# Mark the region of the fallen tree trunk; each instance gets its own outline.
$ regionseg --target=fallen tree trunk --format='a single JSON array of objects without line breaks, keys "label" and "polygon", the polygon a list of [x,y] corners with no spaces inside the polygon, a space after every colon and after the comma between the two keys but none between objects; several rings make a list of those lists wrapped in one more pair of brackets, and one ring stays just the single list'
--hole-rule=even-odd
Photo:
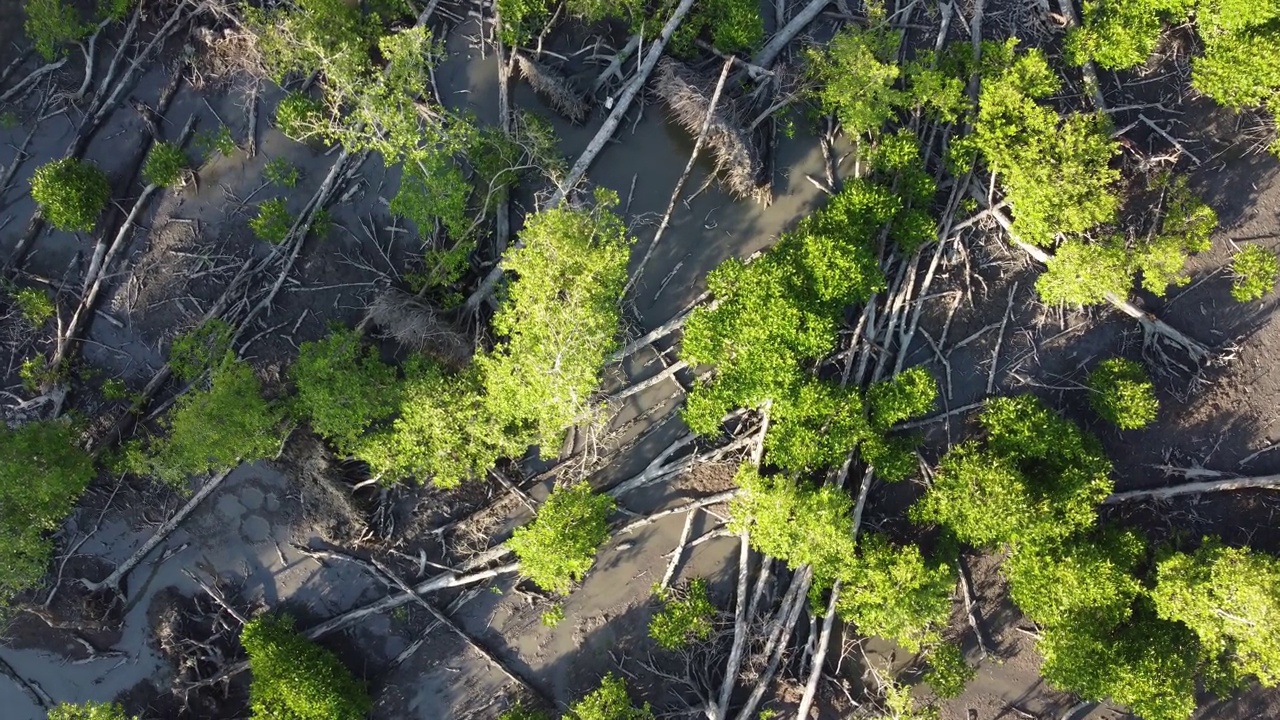
[{"label": "fallen tree trunk", "polygon": [[[664,27],[660,37],[654,41],[631,84],[627,87],[600,129],[557,188],[547,207],[552,208],[558,207],[581,179],[590,165],[610,140],[633,101],[643,87],[659,60],[667,42],[694,4],[694,0],[682,0]],[[499,261],[464,303],[464,311],[473,315],[492,294],[505,269]],[[518,248],[523,245],[519,239],[513,245]]]},{"label": "fallen tree trunk", "polygon": [[799,11],[786,26],[779,30],[755,56],[752,61],[754,65],[764,68],[768,68],[791,40],[802,31],[830,4],[830,0],[812,0],[809,4]]},{"label": "fallen tree trunk", "polygon": [[92,593],[106,587],[117,591],[123,577],[135,567],[168,537],[187,516],[217,489],[232,471],[228,470],[213,477],[200,488],[176,514],[158,528],[153,534],[132,556],[122,563],[106,578],[98,583],[81,579],[80,583]]},{"label": "fallen tree trunk", "polygon": [[[1111,305],[1138,321],[1144,331],[1167,340],[1181,348],[1196,362],[1203,362],[1212,358],[1213,352],[1205,345],[1187,336],[1150,313],[1111,293],[1107,293],[1105,298]],[[993,210],[990,214],[1001,226],[1014,245],[1042,264],[1047,264],[1053,257],[1040,248],[1022,241],[1013,231],[1012,222],[1003,212]],[[986,203],[985,194],[976,187],[972,187],[973,195],[982,203]]]},{"label": "fallen tree trunk", "polygon": [[1115,493],[1103,500],[1103,504],[1116,504],[1133,500],[1142,500],[1146,499],[1163,500],[1186,495],[1247,489],[1280,489],[1280,475],[1268,475],[1186,483],[1168,487],[1138,490]]}]

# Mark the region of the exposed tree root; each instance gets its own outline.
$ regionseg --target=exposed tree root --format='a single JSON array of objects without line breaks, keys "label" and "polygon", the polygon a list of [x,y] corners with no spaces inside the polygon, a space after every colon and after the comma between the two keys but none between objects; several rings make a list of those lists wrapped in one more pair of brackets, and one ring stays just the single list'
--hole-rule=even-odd
[{"label": "exposed tree root", "polygon": [[399,344],[421,352],[426,352],[449,366],[460,368],[468,364],[474,351],[474,342],[430,304],[416,296],[397,288],[390,288],[376,295],[366,312],[366,318]]}]

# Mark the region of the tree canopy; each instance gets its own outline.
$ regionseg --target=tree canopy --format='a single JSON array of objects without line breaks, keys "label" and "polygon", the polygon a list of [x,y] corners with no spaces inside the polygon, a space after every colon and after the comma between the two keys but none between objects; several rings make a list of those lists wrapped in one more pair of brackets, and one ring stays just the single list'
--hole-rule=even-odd
[{"label": "tree canopy", "polygon": [[616,506],[610,497],[595,493],[586,482],[554,490],[540,507],[534,521],[516,530],[507,545],[521,561],[521,573],[546,590],[567,595],[574,583],[581,581],[594,562],[596,552],[609,536],[608,517]]},{"label": "tree canopy", "polygon": [[240,639],[249,657],[252,680],[250,687],[250,703],[254,720],[362,720],[372,708],[372,702],[364,686],[339,660],[335,654],[317,645],[296,632],[291,617],[265,614],[252,619],[242,630]]}]

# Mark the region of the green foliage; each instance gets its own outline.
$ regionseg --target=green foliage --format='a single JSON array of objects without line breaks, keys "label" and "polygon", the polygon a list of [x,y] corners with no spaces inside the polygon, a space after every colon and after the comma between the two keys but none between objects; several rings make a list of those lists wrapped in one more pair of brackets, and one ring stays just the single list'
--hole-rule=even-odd
[{"label": "green foliage", "polygon": [[493,321],[493,331],[507,340],[475,362],[483,377],[485,410],[499,427],[516,428],[548,456],[558,451],[565,429],[592,415],[590,395],[597,386],[607,358],[615,350],[621,317],[619,303],[626,280],[631,240],[621,219],[612,211],[617,202],[616,193],[600,190],[593,209],[554,208],[527,217],[520,237],[524,246],[507,250],[502,261],[505,269],[517,275]]},{"label": "green foliage", "polygon": [[101,703],[89,701],[81,704],[62,703],[48,711],[47,720],[139,720],[136,716],[132,717],[128,716],[120,705],[112,703]]},{"label": "green foliage", "polygon": [[471,235],[471,220],[467,212],[467,200],[470,194],[470,187],[459,169],[448,157],[438,153],[416,155],[406,160],[399,188],[390,205],[392,212],[414,222],[420,235],[430,235],[437,219],[444,225],[450,237],[460,240]]},{"label": "green foliage", "polygon": [[195,389],[180,398],[173,409],[159,422],[168,436],[151,438],[146,444],[133,446],[127,454],[128,469],[135,474],[151,476],[171,485],[180,486],[192,475],[230,470],[240,462],[251,462],[275,455],[280,441],[279,425],[283,413],[262,398],[260,382],[251,367],[237,360],[229,351],[211,373],[208,387]]},{"label": "green foliage", "polygon": [[299,169],[285,158],[273,158],[264,165],[264,178],[269,182],[285,188],[295,188],[301,178]]},{"label": "green foliage", "polygon": [[56,421],[34,421],[12,429],[0,421],[0,616],[15,595],[35,585],[45,574],[54,549],[46,534],[56,530],[73,508],[78,498],[94,475],[92,459],[79,447],[77,430],[65,423]]},{"label": "green foliage", "polygon": [[950,615],[951,599],[956,580],[954,572],[945,566],[926,561],[916,545],[894,546],[881,535],[864,535],[859,542],[857,562],[842,570],[842,590],[837,602],[837,611],[841,618],[854,624],[860,634],[888,638],[911,652],[919,651],[922,646],[937,641],[939,628],[946,628]]},{"label": "green foliage", "polygon": [[990,168],[1001,176],[1007,199],[1015,211],[1014,232],[1030,244],[1050,245],[1058,233],[1072,235],[1115,220],[1120,203],[1114,189],[1119,173],[1108,165],[1117,151],[1106,118],[1100,114],[1073,114],[1061,119],[1054,108],[1036,102],[1054,95],[1061,86],[1042,52],[1035,48],[1013,58],[1013,40],[1007,45],[991,47],[989,65],[982,84],[974,141]]},{"label": "green foliage", "polygon": [[[418,357],[407,363],[404,369],[405,378],[398,391],[398,415],[390,425],[356,438],[352,454],[368,463],[374,473],[389,482],[402,478],[429,479],[440,488],[452,488],[469,479],[480,477],[501,457],[521,455],[529,444],[526,436],[496,424],[484,407],[481,379],[474,367],[458,372],[448,370],[430,358]],[[375,403],[362,411],[378,411]]]},{"label": "green foliage", "polygon": [[146,182],[161,187],[171,187],[177,182],[188,167],[188,163],[185,153],[181,147],[176,144],[162,141],[155,143],[148,154],[143,170],[143,176]]},{"label": "green foliage", "polygon": [[1041,674],[1052,685],[1096,700],[1109,699],[1130,709],[1145,720],[1187,720],[1195,708],[1195,638],[1183,626],[1155,619],[1147,609],[1135,614],[1135,621],[1116,629],[1097,626],[1087,622],[1046,628],[1037,646],[1044,658]]},{"label": "green foliage", "polygon": [[1063,303],[1082,306],[1105,303],[1109,294],[1122,299],[1127,297],[1132,283],[1131,267],[1128,253],[1122,243],[1113,237],[1111,240],[1093,243],[1077,239],[1069,239],[1062,243],[1047,264],[1047,270],[1037,278],[1036,288],[1042,300],[1048,304]]},{"label": "green foliage", "polygon": [[80,41],[92,31],[92,26],[81,21],[80,15],[76,8],[62,0],[29,0],[22,5],[26,14],[25,31],[28,37],[33,40],[36,50],[46,61],[53,62],[66,54],[66,46]]},{"label": "green foliage", "polygon": [[220,319],[213,319],[181,335],[172,342],[168,363],[176,377],[192,382],[219,364],[231,348],[233,330],[229,324]]},{"label": "green foliage", "polygon": [[1112,358],[1102,362],[1089,374],[1087,383],[1091,392],[1090,401],[1095,411],[1106,420],[1121,429],[1137,429],[1147,426],[1157,418],[1158,404],[1153,384],[1140,363],[1121,358]]},{"label": "green foliage", "polygon": [[924,50],[917,53],[916,58],[903,66],[903,72],[907,82],[907,90],[911,104],[920,108],[930,116],[944,123],[955,124],[972,114],[972,107],[966,91],[967,80],[972,68],[971,49],[961,42],[949,46],[940,53],[930,50]]},{"label": "green foliage", "polygon": [[862,302],[886,285],[873,250],[877,233],[901,208],[900,199],[879,185],[854,179],[826,206],[803,220],[794,231],[785,234],[769,253],[749,265],[736,260],[726,261],[708,276],[708,287],[719,302],[714,308],[697,308],[686,325],[680,356],[691,364],[716,365],[715,381],[694,388],[683,415],[692,430],[703,435],[719,433],[721,417],[737,407],[759,408],[765,401],[800,395],[809,362],[826,354],[834,344],[845,308]]},{"label": "green foliage", "polygon": [[287,616],[261,615],[244,626],[240,639],[248,655],[252,677],[250,688],[250,704],[254,720],[362,720],[372,708],[372,702],[363,684],[343,665],[335,654],[310,641],[295,631],[292,618]]},{"label": "green foliage", "polygon": [[1017,547],[1003,568],[1009,580],[1011,598],[1025,614],[1043,627],[1054,627],[1065,624],[1083,624],[1103,628],[1114,628],[1130,619],[1132,603],[1144,590],[1134,573],[1146,554],[1145,542],[1133,532],[1106,531],[1092,537],[1071,538],[1060,545],[1028,545]]},{"label": "green foliage", "polygon": [[1280,560],[1245,548],[1231,548],[1210,537],[1194,554],[1175,553],[1158,562],[1156,587],[1152,594],[1159,618],[1183,624],[1198,636],[1203,654],[1227,678],[1220,684],[1241,686],[1247,676],[1254,676],[1265,688],[1280,685],[1280,583]]},{"label": "green foliage", "polygon": [[[1269,101],[1274,102],[1280,83],[1280,8],[1274,3],[1259,3],[1252,0],[1201,0],[1195,17],[1204,48],[1204,55],[1194,59],[1192,67],[1192,86],[1226,107],[1237,111]],[[1273,113],[1278,108],[1268,107]]]},{"label": "green foliage", "polygon": [[284,198],[276,198],[259,203],[257,215],[249,221],[249,225],[258,238],[273,244],[280,244],[287,238],[294,223],[294,219],[289,212]]},{"label": "green foliage", "polygon": [[1211,246],[1211,236],[1218,223],[1217,214],[1189,189],[1187,177],[1163,174],[1157,177],[1156,186],[1163,194],[1164,214],[1159,224],[1159,232],[1139,241],[1132,250],[1131,262],[1135,271],[1141,271],[1143,288],[1161,297],[1170,285],[1183,286],[1191,280],[1185,269],[1187,255],[1207,251]]},{"label": "green foliage", "polygon": [[765,448],[770,463],[790,473],[805,473],[837,465],[871,433],[864,415],[862,400],[857,391],[805,376],[785,395],[775,400],[770,412],[771,424],[765,438]]},{"label": "green foliage", "polygon": [[696,640],[707,640],[713,629],[712,623],[716,610],[710,600],[706,581],[701,578],[694,578],[683,587],[667,591],[662,595],[663,609],[650,619],[649,634],[662,649],[677,650]]},{"label": "green foliage", "polygon": [[539,509],[533,522],[517,529],[507,544],[520,560],[522,574],[547,591],[566,594],[571,590],[572,584],[581,580],[593,564],[598,547],[608,538],[608,517],[614,508],[614,501],[606,495],[595,494],[585,482],[569,487],[555,489]]},{"label": "green foliage", "polygon": [[34,288],[18,288],[10,291],[10,298],[17,307],[24,321],[30,326],[35,329],[43,327],[47,321],[53,318],[56,313],[56,308],[53,302],[45,292]]},{"label": "green foliage", "polygon": [[300,347],[297,361],[290,370],[290,375],[297,387],[297,405],[301,415],[307,419],[316,432],[330,441],[343,454],[354,454],[372,424],[388,418],[396,412],[400,401],[400,389],[394,368],[381,362],[374,347],[361,345],[359,334],[348,330],[336,330],[321,340],[305,343]]},{"label": "green foliage", "polygon": [[750,528],[750,544],[760,553],[783,560],[794,568],[809,564],[814,571],[814,587],[829,586],[843,575],[845,569],[854,565],[856,557],[855,542],[852,533],[852,501],[848,495],[831,485],[811,488],[784,477],[763,477],[749,464],[742,464],[734,481],[742,490],[730,505],[730,529],[735,532]]},{"label": "green foliage", "polygon": [[835,113],[845,132],[851,136],[877,132],[908,99],[896,86],[903,69],[897,64],[897,56],[902,37],[899,32],[882,25],[863,30],[850,24],[834,37],[825,51],[810,51],[808,59],[811,73],[816,81],[815,96],[823,113]]},{"label": "green foliage", "polygon": [[123,20],[133,8],[135,0],[98,0],[97,5],[97,16],[103,19],[108,19],[119,21]]},{"label": "green foliage", "polygon": [[897,424],[912,418],[921,416],[933,409],[938,393],[936,381],[923,367],[917,366],[908,369],[888,379],[874,384],[868,389],[867,398],[871,408],[871,418],[873,425],[882,430],[886,430]]},{"label": "green foliage", "polygon": [[924,675],[924,679],[939,698],[948,699],[957,697],[963,692],[965,687],[976,675],[976,670],[966,662],[962,649],[958,644],[947,642],[930,649],[927,654],[929,668]]},{"label": "green foliage", "polygon": [[654,716],[647,702],[641,707],[634,706],[627,695],[626,682],[609,672],[601,681],[600,687],[585,696],[570,707],[566,718],[573,720],[654,720]]},{"label": "green foliage", "polygon": [[559,625],[565,618],[565,611],[562,604],[557,604],[541,614],[541,621],[545,626],[553,628]]},{"label": "green foliage", "polygon": [[266,65],[274,80],[282,86],[290,73],[307,74],[314,70],[321,71],[326,83],[348,88],[358,84],[369,63],[369,54],[375,46],[381,31],[377,17],[362,15],[359,5],[351,5],[339,0],[299,0],[291,7],[282,6],[272,10],[249,9],[244,18],[244,23],[258,35],[258,45]]},{"label": "green foliage", "polygon": [[1111,492],[1110,465],[1097,440],[1059,416],[1030,394],[1009,398],[997,398],[988,403],[979,420],[987,432],[985,448],[972,441],[955,446],[943,458],[930,491],[911,511],[914,520],[944,524],[963,542],[982,547],[1029,544],[1064,538],[1093,525],[1096,505]]},{"label": "green foliage", "polygon": [[192,145],[206,160],[210,159],[215,152],[229,158],[235,153],[238,148],[233,138],[229,127],[220,124],[217,129],[206,130],[197,133]]},{"label": "green foliage", "polygon": [[1275,254],[1258,245],[1248,245],[1235,254],[1232,261],[1233,283],[1231,290],[1232,297],[1240,303],[1261,299],[1275,288],[1280,265]]},{"label": "green foliage", "polygon": [[43,215],[57,229],[67,231],[93,231],[98,218],[110,197],[111,189],[106,176],[94,163],[68,158],[49,162],[36,169],[31,180],[31,194],[38,204]]},{"label": "green foliage", "polygon": [[[759,48],[763,41],[764,29],[759,4],[751,0],[706,0],[695,4],[671,38],[669,48],[672,53],[681,56],[692,56],[699,52],[695,42],[699,38],[709,39],[712,45],[723,52],[750,52]],[[632,27],[638,30],[643,20],[646,39],[657,37],[663,22],[679,3],[674,0],[663,0],[660,13],[650,17],[642,16],[632,22]]]},{"label": "green foliage", "polygon": [[286,136],[296,141],[305,141],[310,133],[321,124],[323,117],[323,105],[308,95],[295,91],[287,94],[275,108],[275,126]]},{"label": "green foliage", "polygon": [[1081,65],[1090,60],[1107,69],[1125,69],[1144,64],[1155,48],[1166,22],[1176,23],[1183,22],[1196,4],[1196,0],[1086,0],[1083,4],[1083,26],[1068,33],[1067,54],[1074,62]]},{"label": "green foliage", "polygon": [[19,369],[19,376],[25,390],[34,393],[39,392],[41,388],[47,387],[56,383],[63,374],[59,368],[50,366],[43,355],[36,355],[24,359]]}]

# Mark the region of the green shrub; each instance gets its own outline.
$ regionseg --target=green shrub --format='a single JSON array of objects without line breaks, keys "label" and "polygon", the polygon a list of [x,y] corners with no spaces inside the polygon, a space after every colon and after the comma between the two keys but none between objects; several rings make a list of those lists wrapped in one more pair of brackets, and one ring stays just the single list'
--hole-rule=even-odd
[{"label": "green shrub", "polygon": [[1090,401],[1095,411],[1106,420],[1121,429],[1137,429],[1147,426],[1157,418],[1158,404],[1153,384],[1140,364],[1123,358],[1111,358],[1100,363],[1089,375],[1087,384],[1091,392]]},{"label": "green shrub", "polygon": [[467,201],[472,191],[461,172],[448,155],[439,152],[421,152],[406,159],[398,191],[391,201],[390,211],[415,223],[420,235],[430,236],[437,220],[444,226],[450,238],[460,241],[469,237],[472,222],[467,209]]},{"label": "green shrub", "polygon": [[543,612],[540,617],[542,624],[548,627],[553,628],[559,625],[565,618],[565,611],[562,604],[556,604],[551,608]]},{"label": "green shrub", "polygon": [[238,148],[233,138],[229,127],[220,124],[218,128],[198,132],[193,141],[193,146],[207,162],[216,153],[228,158],[232,156]]},{"label": "green shrub", "polygon": [[284,158],[274,158],[266,163],[264,170],[264,177],[267,181],[286,188],[294,188],[301,178],[299,169]]},{"label": "green shrub", "polygon": [[168,364],[176,376],[187,381],[194,381],[218,365],[232,348],[233,329],[226,321],[219,319],[212,319],[182,334],[173,341],[170,350]]},{"label": "green shrub", "polygon": [[26,14],[25,29],[27,36],[33,40],[37,52],[47,61],[52,62],[65,55],[67,46],[80,41],[91,32],[92,26],[81,21],[79,13],[75,7],[60,0],[29,0],[22,5]]},{"label": "green shrub", "polygon": [[275,125],[282,133],[295,141],[302,142],[313,136],[323,121],[323,108],[320,103],[308,95],[298,92],[291,92],[284,97],[277,106],[275,113]]},{"label": "green shrub", "polygon": [[765,449],[769,463],[789,473],[806,473],[839,465],[848,454],[869,438],[872,433],[864,414],[862,398],[856,390],[839,386],[835,383],[804,376],[786,393],[775,399],[770,412],[770,428],[764,439]]},{"label": "green shrub", "polygon": [[625,682],[609,672],[601,681],[600,687],[585,696],[570,707],[568,718],[575,720],[654,720],[654,716],[647,702],[641,707],[634,706],[628,697]]},{"label": "green shrub", "polygon": [[694,578],[683,587],[667,591],[662,595],[663,609],[652,617],[649,624],[649,635],[662,649],[674,651],[685,647],[692,642],[708,639],[712,631],[715,608],[710,600],[706,581],[701,578]]},{"label": "green shrub", "polygon": [[316,432],[333,443],[341,454],[354,454],[370,426],[395,414],[400,404],[400,389],[394,368],[381,362],[375,347],[362,345],[359,334],[346,329],[333,331],[323,339],[302,344],[297,360],[290,370],[290,375],[297,387],[297,408]]},{"label": "green shrub", "polygon": [[146,444],[132,446],[127,455],[127,467],[135,474],[154,477],[168,484],[181,487],[191,476],[230,470],[240,462],[252,462],[273,456],[279,448],[282,412],[262,398],[260,382],[251,367],[236,360],[233,353],[229,352],[211,372],[208,387],[193,390],[180,398],[174,407],[159,423],[168,436],[151,438]]},{"label": "green shrub", "polygon": [[284,198],[275,198],[259,204],[257,215],[250,220],[249,224],[254,233],[258,238],[273,244],[283,243],[288,236],[294,223],[294,219],[289,212]]},{"label": "green shrub", "polygon": [[1032,395],[992,399],[979,419],[987,434],[985,445],[970,441],[956,446],[943,457],[929,492],[910,511],[916,522],[936,522],[949,528],[960,541],[980,547],[1035,544],[1062,539],[1093,526],[1096,519],[1096,505],[1112,491],[1111,464],[1095,438],[1059,416]]},{"label": "green shrub", "polygon": [[874,426],[882,430],[886,430],[897,424],[912,418],[921,416],[933,409],[938,393],[937,383],[921,365],[907,369],[889,379],[874,384],[868,389],[867,400],[871,408],[871,419]]},{"label": "green shrub", "polygon": [[945,566],[927,561],[916,545],[895,546],[878,534],[865,534],[858,541],[857,561],[841,570],[842,590],[836,606],[840,618],[857,627],[861,635],[887,638],[913,653],[939,639],[939,630],[947,626],[951,609],[951,599],[956,581],[954,571]]},{"label": "green shrub", "polygon": [[81,704],[62,703],[48,711],[47,720],[140,720],[135,716],[128,716],[120,705],[112,703],[101,703],[90,701]]},{"label": "green shrub", "polygon": [[1263,687],[1280,686],[1280,559],[1245,548],[1230,548],[1213,538],[1207,538],[1195,554],[1174,553],[1158,562],[1155,589],[1152,593],[1157,613],[1162,619],[1183,624],[1197,635],[1204,658],[1217,674],[1216,683],[1219,687],[1244,687],[1247,677],[1255,677]]},{"label": "green shrub", "polygon": [[1133,283],[1129,256],[1123,244],[1114,238],[1104,242],[1086,242],[1075,238],[1065,241],[1048,261],[1047,270],[1036,279],[1036,289],[1043,302],[1050,304],[1064,303],[1069,305],[1084,306],[1105,303],[1109,295],[1122,299],[1127,297]]},{"label": "green shrub", "polygon": [[1008,578],[1011,598],[1026,615],[1042,627],[1053,627],[1067,623],[1082,623],[1101,628],[1114,628],[1130,620],[1133,602],[1145,591],[1135,572],[1146,557],[1145,541],[1133,532],[1108,530],[1088,536],[1073,538],[1059,545],[1025,545],[1015,549],[1002,569]]},{"label": "green shrub", "polygon": [[1086,0],[1083,4],[1083,24],[1068,34],[1067,53],[1075,63],[1081,65],[1091,59],[1105,69],[1125,69],[1144,64],[1155,48],[1166,22],[1182,23],[1196,4],[1196,0]]},{"label": "green shrub", "polygon": [[261,615],[244,626],[240,639],[248,655],[252,677],[250,688],[250,704],[254,720],[363,720],[372,708],[372,702],[363,684],[341,663],[336,655],[305,638],[294,630],[292,618],[285,616]]},{"label": "green shrub", "polygon": [[973,137],[989,168],[998,173],[1014,215],[1014,232],[1028,243],[1046,246],[1052,244],[1058,234],[1073,235],[1116,220],[1120,202],[1114,188],[1120,173],[1109,165],[1118,145],[1111,140],[1109,123],[1103,114],[1071,114],[1062,119],[1054,107],[1037,103],[1058,93],[1061,83],[1042,52],[1035,48],[1019,55],[1014,54],[1015,40],[1003,45],[989,45],[983,55],[987,67],[979,100],[979,110]]},{"label": "green shrub", "polygon": [[519,702],[505,711],[499,716],[498,720],[552,720],[551,716],[539,710],[532,709]]},{"label": "green shrub", "polygon": [[54,421],[34,421],[12,429],[0,421],[0,616],[14,596],[38,583],[48,568],[53,551],[53,543],[46,535],[58,529],[94,475],[92,459],[79,446],[78,432],[66,423]]},{"label": "green shrub", "polygon": [[1261,299],[1275,288],[1278,272],[1280,272],[1280,262],[1273,253],[1258,245],[1248,245],[1235,254],[1232,261],[1233,283],[1231,291],[1232,297],[1240,303]]},{"label": "green shrub", "polygon": [[573,584],[581,580],[594,563],[596,551],[608,537],[608,517],[614,508],[614,501],[606,495],[595,494],[585,482],[573,486],[555,489],[539,509],[533,522],[517,529],[507,544],[520,560],[522,574],[547,591],[567,595]]},{"label": "green shrub", "polygon": [[56,308],[46,292],[33,288],[21,288],[14,290],[10,293],[12,301],[17,307],[24,321],[33,328],[43,327],[47,321],[53,318],[56,313]]},{"label": "green shrub", "polygon": [[847,135],[854,136],[878,132],[908,98],[896,87],[902,70],[896,61],[902,34],[883,25],[864,30],[849,25],[834,37],[825,51],[810,51],[808,58],[810,70],[816,81],[815,97],[823,111],[835,114]]},{"label": "green shrub", "polygon": [[1262,104],[1272,98],[1280,87],[1280,33],[1275,29],[1280,21],[1280,7],[1273,3],[1259,3],[1252,0],[1202,0],[1197,8],[1196,19],[1200,37],[1204,45],[1204,54],[1194,59],[1192,66],[1192,86],[1231,110],[1240,110]]},{"label": "green shrub", "polygon": [[148,154],[143,170],[143,176],[147,183],[162,187],[171,187],[177,182],[188,167],[188,163],[185,153],[181,147],[175,144],[167,142],[157,142]]},{"label": "green shrub", "polygon": [[31,180],[31,194],[38,204],[45,218],[57,229],[67,231],[93,231],[98,217],[110,199],[111,189],[106,175],[91,162],[65,158],[47,163],[36,169]]},{"label": "green shrub", "polygon": [[962,649],[958,644],[947,642],[930,649],[927,653],[929,668],[926,672],[924,678],[938,697],[945,699],[955,698],[962,694],[965,687],[976,675],[976,670],[966,662]]}]

